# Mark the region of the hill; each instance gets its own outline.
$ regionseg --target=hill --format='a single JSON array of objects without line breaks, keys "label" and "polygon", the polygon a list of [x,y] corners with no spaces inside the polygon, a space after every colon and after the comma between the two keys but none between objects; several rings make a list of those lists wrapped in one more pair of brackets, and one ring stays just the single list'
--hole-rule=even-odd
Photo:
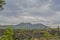
[{"label": "hill", "polygon": [[0,28],[7,28],[5,27],[9,26],[15,29],[21,29],[19,28],[26,29],[35,29],[39,28],[44,29],[42,28],[46,29],[44,28],[49,28],[49,27],[40,23],[36,24],[26,23],[19,23],[21,24],[13,25],[5,25],[1,26],[0,24]]}]

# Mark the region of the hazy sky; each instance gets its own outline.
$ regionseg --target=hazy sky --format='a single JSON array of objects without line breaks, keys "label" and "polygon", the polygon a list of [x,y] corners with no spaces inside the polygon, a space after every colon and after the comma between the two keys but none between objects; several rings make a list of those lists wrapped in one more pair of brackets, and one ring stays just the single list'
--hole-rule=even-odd
[{"label": "hazy sky", "polygon": [[17,24],[22,22],[27,23],[25,22],[36,23],[40,23],[48,25],[52,26],[50,25],[55,25],[60,24],[60,0],[6,0],[6,5],[4,6],[4,10],[0,11],[0,24]]}]

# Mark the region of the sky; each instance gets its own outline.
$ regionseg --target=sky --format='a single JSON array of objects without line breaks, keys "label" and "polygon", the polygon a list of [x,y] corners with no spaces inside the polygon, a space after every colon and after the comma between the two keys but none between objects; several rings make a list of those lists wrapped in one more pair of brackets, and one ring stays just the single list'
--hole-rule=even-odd
[{"label": "sky", "polygon": [[55,26],[60,24],[60,0],[5,0],[6,4],[4,6],[4,10],[0,11],[0,24],[3,25],[9,25],[23,23],[40,23],[50,26]]}]

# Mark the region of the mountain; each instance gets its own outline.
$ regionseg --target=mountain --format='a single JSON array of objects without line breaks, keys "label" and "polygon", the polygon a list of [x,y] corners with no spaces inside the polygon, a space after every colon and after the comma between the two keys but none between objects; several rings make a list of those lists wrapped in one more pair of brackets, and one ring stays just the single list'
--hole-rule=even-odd
[{"label": "mountain", "polygon": [[36,24],[26,23],[21,23],[17,25],[7,25],[1,26],[0,24],[0,28],[7,28],[5,27],[9,26],[15,29],[21,29],[19,28],[29,29],[33,29],[42,28],[40,29],[45,28],[43,29],[48,28],[49,28],[49,27],[40,23]]},{"label": "mountain", "polygon": [[32,29],[41,28],[49,28],[49,27],[42,24],[41,23],[37,24],[25,23],[21,23],[15,26],[16,27],[28,29]]}]

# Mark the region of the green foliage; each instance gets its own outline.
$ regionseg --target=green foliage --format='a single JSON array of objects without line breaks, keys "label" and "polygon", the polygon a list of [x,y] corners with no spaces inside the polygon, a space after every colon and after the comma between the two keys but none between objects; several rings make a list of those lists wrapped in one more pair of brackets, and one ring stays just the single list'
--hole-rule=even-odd
[{"label": "green foliage", "polygon": [[5,34],[8,35],[13,35],[14,33],[12,28],[8,27],[7,29],[6,27],[6,31]]},{"label": "green foliage", "polygon": [[4,9],[3,8],[4,3],[5,5],[5,0],[0,0],[0,10]]},{"label": "green foliage", "polygon": [[50,38],[50,36],[51,36],[49,32],[45,32],[44,35],[45,38]]},{"label": "green foliage", "polygon": [[[59,34],[60,31],[56,32],[56,30],[54,30],[55,35],[52,35],[53,33],[51,28],[50,31],[43,30],[41,29],[42,30],[36,29],[31,30],[19,29],[14,29],[14,30],[8,26],[6,29],[3,30],[5,30],[4,33],[0,38],[0,40],[58,40],[59,39],[60,40],[58,32]],[[50,32],[51,32],[51,33],[50,34]]]},{"label": "green foliage", "polygon": [[5,35],[2,37],[2,40],[13,40],[13,37],[14,33],[12,29],[12,28],[9,27],[7,28],[6,29]]}]

